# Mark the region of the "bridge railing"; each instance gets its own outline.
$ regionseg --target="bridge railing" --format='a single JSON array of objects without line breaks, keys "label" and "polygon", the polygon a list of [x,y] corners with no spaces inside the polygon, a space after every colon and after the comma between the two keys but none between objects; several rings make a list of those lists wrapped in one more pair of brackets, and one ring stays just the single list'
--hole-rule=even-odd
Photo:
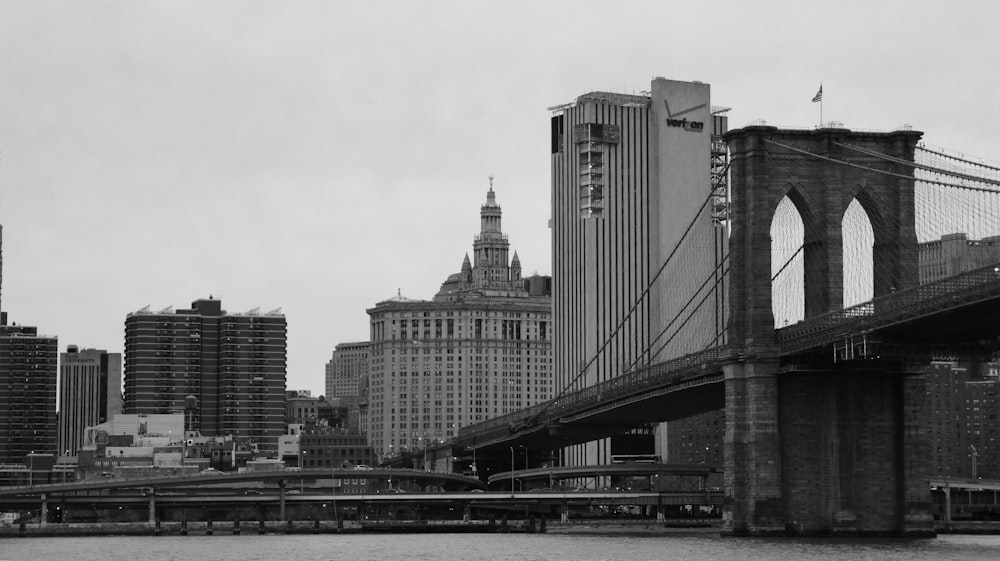
[{"label": "bridge railing", "polygon": [[903,320],[985,297],[1000,295],[1000,264],[991,264],[968,272],[878,297],[862,304],[812,317],[797,324],[776,330],[776,338],[784,353],[799,352],[834,342],[849,337],[861,335]]},{"label": "bridge railing", "polygon": [[682,383],[686,378],[700,376],[708,372],[716,372],[721,361],[733,353],[730,347],[715,347],[708,350],[679,357],[635,370],[539,404],[478,423],[459,428],[458,439],[484,441],[504,435],[526,426],[532,426],[595,406],[601,403],[625,397],[664,385]]}]

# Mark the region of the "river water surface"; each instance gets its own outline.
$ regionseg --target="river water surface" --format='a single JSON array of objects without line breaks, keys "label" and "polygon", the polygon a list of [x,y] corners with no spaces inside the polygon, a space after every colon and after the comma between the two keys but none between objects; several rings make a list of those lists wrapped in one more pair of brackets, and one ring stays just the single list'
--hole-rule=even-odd
[{"label": "river water surface", "polygon": [[1000,536],[947,535],[932,539],[803,539],[725,538],[712,534],[626,535],[518,534],[368,534],[326,535],[267,535],[215,536],[0,538],[0,561],[116,561],[137,560],[218,561],[222,560],[383,561],[613,561],[777,561],[930,560],[939,561],[1000,560]]}]

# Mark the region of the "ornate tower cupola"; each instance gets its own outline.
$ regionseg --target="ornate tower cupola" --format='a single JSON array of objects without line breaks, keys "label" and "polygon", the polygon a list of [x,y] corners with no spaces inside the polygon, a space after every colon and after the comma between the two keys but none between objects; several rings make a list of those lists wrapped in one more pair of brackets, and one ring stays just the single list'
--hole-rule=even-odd
[{"label": "ornate tower cupola", "polygon": [[481,208],[481,233],[484,234],[490,233],[495,234],[501,234],[501,221],[502,211],[500,205],[496,203],[495,196],[492,186],[492,176],[490,176],[490,188],[487,195],[487,202]]},{"label": "ornate tower cupola", "polygon": [[500,205],[496,202],[493,187],[493,176],[489,176],[490,186],[487,196],[487,202],[481,208],[481,233],[474,238],[474,258],[473,277],[476,284],[480,286],[500,286],[500,284],[509,282],[508,258],[509,244],[507,236],[502,233],[501,226],[502,211]]}]

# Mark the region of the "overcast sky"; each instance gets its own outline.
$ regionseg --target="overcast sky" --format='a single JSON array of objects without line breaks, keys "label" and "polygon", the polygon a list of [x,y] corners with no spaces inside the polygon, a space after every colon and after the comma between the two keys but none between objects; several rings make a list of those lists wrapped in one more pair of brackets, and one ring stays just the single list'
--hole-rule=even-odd
[{"label": "overcast sky", "polygon": [[1000,2],[837,1],[628,2],[624,1],[284,2],[0,1],[0,224],[4,226],[2,304],[12,321],[32,325],[68,344],[122,351],[125,314],[149,305],[156,310],[214,295],[230,313],[281,308],[288,319],[288,388],[324,393],[323,369],[337,343],[368,339],[368,307],[397,293],[427,300],[470,250],[491,175],[503,212],[503,226],[527,273],[552,274],[549,220],[549,108],[592,90],[639,93],[654,76],[711,83],[713,104],[731,107],[731,129],[761,119],[778,126],[812,127],[819,122],[819,104],[809,102],[823,82],[823,117],[859,129],[891,129],[906,123],[925,132],[925,142],[993,160],[1000,159],[997,110]]}]

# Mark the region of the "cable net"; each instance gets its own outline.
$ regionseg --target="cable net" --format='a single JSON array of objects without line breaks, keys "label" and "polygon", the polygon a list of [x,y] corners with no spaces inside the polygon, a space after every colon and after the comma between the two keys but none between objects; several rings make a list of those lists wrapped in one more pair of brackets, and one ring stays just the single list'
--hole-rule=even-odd
[{"label": "cable net", "polygon": [[[889,178],[902,177],[911,170],[916,180],[914,196],[915,231],[918,248],[920,283],[936,281],[1000,261],[1000,167],[981,158],[974,158],[940,148],[917,147],[913,163],[846,144],[845,148],[884,159],[889,169],[871,171]],[[793,205],[787,198],[779,205],[772,224],[772,301],[776,327],[780,328],[804,319],[804,286],[810,282],[819,282],[819,278],[805,278],[802,221]],[[882,248],[886,258],[876,262],[873,256],[874,237],[871,220],[856,199],[844,214],[841,226],[843,234],[843,309],[872,300],[874,270],[894,261],[893,248]]]}]

